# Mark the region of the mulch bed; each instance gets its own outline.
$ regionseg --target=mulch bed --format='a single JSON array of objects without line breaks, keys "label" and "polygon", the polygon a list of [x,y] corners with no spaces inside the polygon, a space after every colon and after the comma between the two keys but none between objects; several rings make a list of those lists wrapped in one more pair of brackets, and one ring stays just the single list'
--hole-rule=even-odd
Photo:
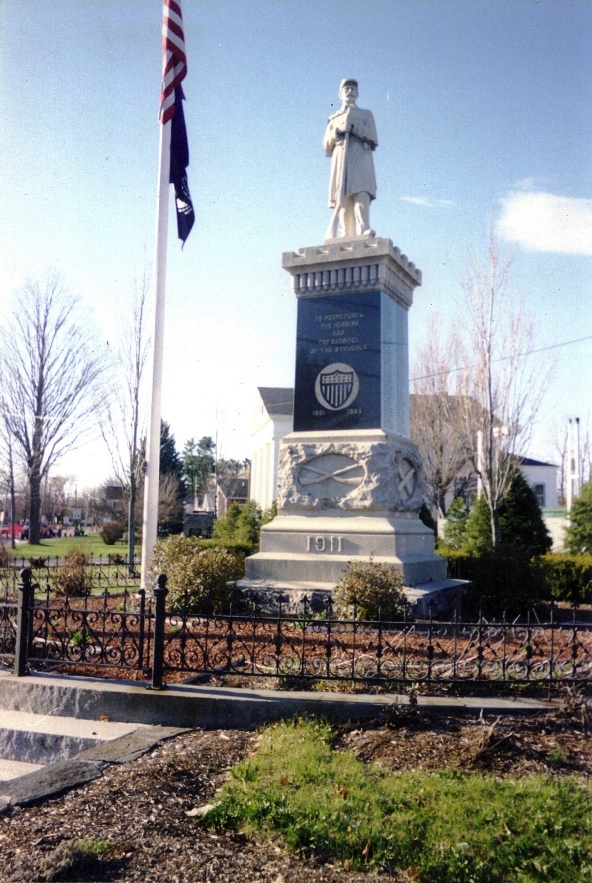
[{"label": "mulch bed", "polygon": [[[257,733],[230,730],[207,731],[193,730],[163,744],[149,754],[127,765],[106,767],[103,777],[64,795],[27,808],[13,807],[0,821],[0,883],[60,880],[162,883],[252,883],[295,883],[324,881],[328,883],[411,883],[411,876],[353,872],[320,860],[287,854],[281,845],[266,837],[248,838],[240,833],[214,833],[186,813],[209,802],[234,765],[257,749]],[[391,770],[444,769],[485,772],[492,775],[520,777],[540,772],[557,776],[570,774],[587,781],[592,777],[592,757],[587,706],[572,692],[563,711],[522,718],[486,716],[480,720],[413,708],[391,710],[390,717],[336,726],[335,750],[350,749],[364,762],[374,761]],[[72,844],[91,835],[110,844],[101,859],[87,862],[76,854]]]}]

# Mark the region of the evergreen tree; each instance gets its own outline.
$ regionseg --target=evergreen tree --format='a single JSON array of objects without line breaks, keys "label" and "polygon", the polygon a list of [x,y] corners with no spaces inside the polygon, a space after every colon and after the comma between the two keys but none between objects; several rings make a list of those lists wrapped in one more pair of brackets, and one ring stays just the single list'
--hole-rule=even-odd
[{"label": "evergreen tree", "polygon": [[184,477],[188,487],[193,493],[194,497],[206,493],[208,476],[215,472],[215,444],[212,438],[208,436],[204,436],[197,442],[192,438],[187,441],[184,447],[182,455]]},{"label": "evergreen tree", "polygon": [[432,530],[436,537],[438,533],[438,526],[436,521],[433,517],[429,508],[424,501],[421,507],[418,516],[421,522],[427,527]]},{"label": "evergreen tree", "polygon": [[213,533],[214,538],[230,540],[255,546],[259,543],[262,514],[254,501],[249,501],[241,506],[236,503],[231,504],[228,508],[225,518],[219,519],[215,522]]},{"label": "evergreen tree", "polygon": [[217,519],[214,524],[213,533],[213,537],[217,539],[229,540],[233,540],[237,539],[238,527],[238,523],[242,509],[238,503],[232,503],[229,506],[225,517]]},{"label": "evergreen tree", "polygon": [[277,500],[273,500],[270,507],[262,512],[261,521],[261,526],[271,522],[277,515]]},{"label": "evergreen tree", "polygon": [[572,554],[592,551],[592,481],[583,486],[579,497],[573,503],[569,515],[570,523],[566,536],[565,546],[567,551]]},{"label": "evergreen tree", "polygon": [[500,505],[500,532],[502,544],[521,547],[525,549],[532,555],[541,555],[550,550],[552,543],[543,519],[540,507],[534,492],[520,471],[516,469],[513,474],[508,491]]},{"label": "evergreen tree", "polygon": [[165,421],[161,421],[160,444],[160,475],[175,475],[183,485],[183,493],[185,492],[183,476],[183,464],[176,447],[176,443],[174,437],[170,431],[170,425]]},{"label": "evergreen tree", "polygon": [[464,499],[461,497],[455,497],[449,509],[444,530],[444,542],[447,547],[451,549],[460,550],[464,545],[466,541],[467,523],[469,515]]},{"label": "evergreen tree", "polygon": [[[543,554],[551,548],[551,541],[544,523],[536,496],[519,470],[514,470],[509,488],[499,507],[500,540],[502,545],[522,548],[531,555]],[[474,501],[467,523],[465,548],[469,551],[480,552],[488,551],[492,548],[491,527],[491,518],[489,508],[484,496]]]},{"label": "evergreen tree", "polygon": [[493,547],[491,524],[491,516],[489,506],[484,496],[475,499],[472,504],[467,520],[464,547],[467,551],[479,553],[490,551]]},{"label": "evergreen tree", "polygon": [[183,474],[183,463],[177,450],[174,437],[171,433],[169,424],[161,420],[160,448],[159,511],[159,518],[163,519],[168,522],[172,522],[175,528],[182,529],[177,526],[183,519],[183,504],[186,494],[186,487]]}]

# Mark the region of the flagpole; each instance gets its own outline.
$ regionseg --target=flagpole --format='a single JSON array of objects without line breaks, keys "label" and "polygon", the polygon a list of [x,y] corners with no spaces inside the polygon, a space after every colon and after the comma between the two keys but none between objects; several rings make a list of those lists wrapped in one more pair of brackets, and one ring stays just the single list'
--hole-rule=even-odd
[{"label": "flagpole", "polygon": [[146,453],[141,562],[141,588],[149,588],[149,570],[158,532],[159,475],[162,375],[167,252],[168,220],[169,212],[171,120],[160,125],[156,241],[154,284],[154,328],[152,350],[151,400]]}]

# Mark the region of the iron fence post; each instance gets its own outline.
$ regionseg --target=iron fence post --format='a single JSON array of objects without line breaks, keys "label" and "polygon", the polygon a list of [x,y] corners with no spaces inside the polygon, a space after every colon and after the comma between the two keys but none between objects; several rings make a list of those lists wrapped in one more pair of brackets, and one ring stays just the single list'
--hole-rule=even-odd
[{"label": "iron fence post", "polygon": [[157,587],[154,591],[155,601],[154,635],[153,646],[152,680],[151,689],[161,690],[167,688],[163,683],[164,653],[164,640],[166,609],[166,598],[168,591],[166,587],[167,579],[166,575],[162,574],[158,576]]},{"label": "iron fence post", "polygon": [[14,674],[19,677],[26,675],[27,663],[31,641],[32,610],[34,591],[34,585],[32,581],[32,567],[26,567],[21,570],[20,577],[20,582],[18,586],[19,595],[17,611],[17,625]]}]

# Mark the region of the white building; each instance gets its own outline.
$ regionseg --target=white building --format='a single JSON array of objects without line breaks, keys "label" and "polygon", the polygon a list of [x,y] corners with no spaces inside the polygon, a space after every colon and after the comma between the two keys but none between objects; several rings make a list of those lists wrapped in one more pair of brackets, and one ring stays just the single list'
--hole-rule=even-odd
[{"label": "white building", "polygon": [[262,510],[268,509],[277,495],[279,450],[280,440],[293,429],[294,390],[289,388],[259,387],[252,436],[252,451],[250,496]]},{"label": "white building", "polygon": [[541,509],[554,509],[558,507],[557,494],[557,466],[553,464],[548,463],[524,457],[520,457],[517,462],[521,472],[526,480],[533,490]]}]

